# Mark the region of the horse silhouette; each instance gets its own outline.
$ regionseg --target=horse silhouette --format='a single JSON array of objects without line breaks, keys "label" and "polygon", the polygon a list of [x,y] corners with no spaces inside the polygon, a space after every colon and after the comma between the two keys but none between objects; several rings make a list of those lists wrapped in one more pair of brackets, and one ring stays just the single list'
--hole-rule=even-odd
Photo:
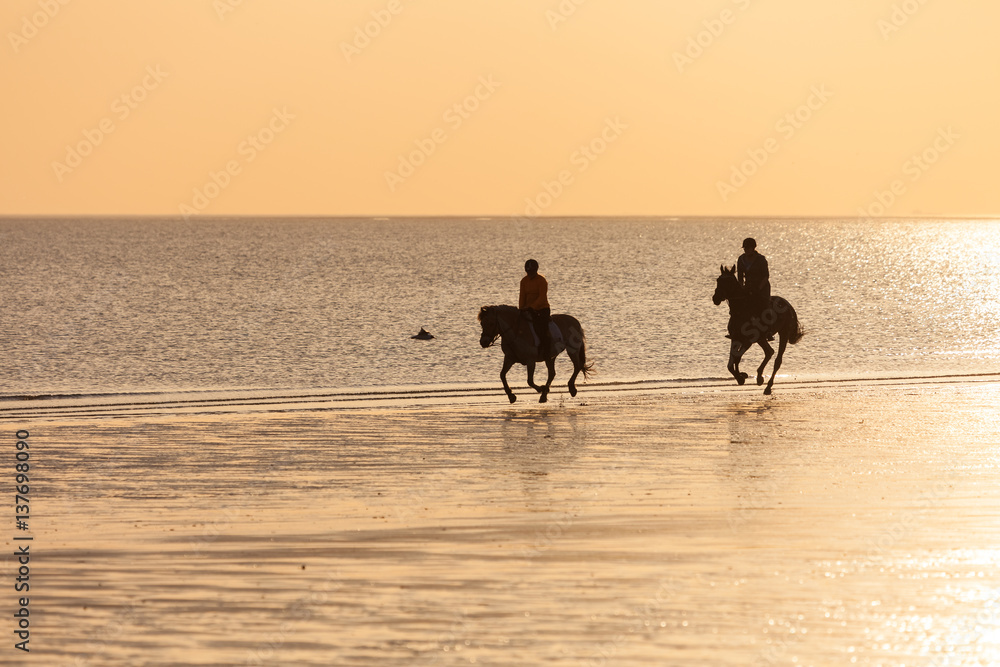
[{"label": "horse silhouette", "polygon": [[728,268],[723,265],[712,300],[716,306],[728,300],[730,312],[728,327],[731,347],[727,368],[736,379],[739,385],[743,385],[748,375],[739,370],[739,363],[746,351],[756,343],[763,349],[765,356],[757,371],[757,386],[764,384],[763,372],[774,351],[768,343],[768,338],[776,334],[780,337],[778,351],[771,376],[764,391],[764,395],[770,395],[775,378],[780,367],[787,344],[796,344],[803,335],[795,310],[785,299],[772,295],[769,305],[762,310],[754,305],[736,276],[736,267]]},{"label": "horse silhouette", "polygon": [[[483,348],[492,346],[500,338],[504,358],[500,377],[505,391],[511,404],[517,400],[507,381],[505,376],[514,363],[519,363],[527,366],[527,380],[529,385],[542,395],[538,401],[545,404],[555,373],[555,358],[565,349],[574,366],[574,371],[568,382],[569,394],[574,397],[577,393],[575,381],[581,371],[587,377],[593,366],[587,363],[585,339],[582,327],[574,317],[564,314],[555,314],[550,317],[561,332],[563,341],[553,341],[548,355],[543,355],[535,344],[529,327],[521,321],[521,316],[517,307],[506,305],[482,306],[477,318],[482,327],[480,343]],[[544,362],[548,371],[547,382],[542,386],[535,385],[533,377],[537,362]]]}]

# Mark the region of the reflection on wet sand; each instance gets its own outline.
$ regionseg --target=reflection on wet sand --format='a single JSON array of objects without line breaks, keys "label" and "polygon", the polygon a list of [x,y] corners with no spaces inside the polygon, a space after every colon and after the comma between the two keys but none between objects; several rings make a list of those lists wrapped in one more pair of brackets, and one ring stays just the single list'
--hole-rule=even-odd
[{"label": "reflection on wet sand", "polygon": [[995,566],[1000,540],[1000,491],[994,478],[1000,447],[995,399],[998,383],[788,388],[775,398],[712,389],[590,397],[585,405],[512,408],[471,404],[308,412],[59,418],[31,427],[38,449],[38,589],[31,589],[38,653],[52,664],[111,665],[233,664],[344,665],[416,664],[685,665],[974,665],[1000,662],[1000,581]]}]

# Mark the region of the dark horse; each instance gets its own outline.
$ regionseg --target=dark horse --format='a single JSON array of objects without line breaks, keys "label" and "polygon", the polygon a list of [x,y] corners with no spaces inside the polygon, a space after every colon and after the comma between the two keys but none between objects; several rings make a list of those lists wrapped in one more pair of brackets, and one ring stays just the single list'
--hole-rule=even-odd
[{"label": "dark horse", "polygon": [[762,347],[765,357],[757,371],[757,385],[764,384],[763,372],[774,351],[766,340],[775,334],[779,335],[779,347],[772,374],[764,391],[764,395],[770,395],[775,378],[780,367],[787,344],[796,344],[803,335],[795,310],[784,298],[772,296],[768,307],[759,312],[754,309],[745,290],[738,280],[735,267],[729,268],[722,266],[715,293],[712,298],[714,304],[719,305],[724,301],[729,301],[730,317],[728,325],[729,336],[732,340],[728,368],[739,384],[743,385],[748,375],[739,371],[739,363],[746,351],[755,343]]},{"label": "dark horse", "polygon": [[[477,317],[483,328],[480,343],[483,348],[492,346],[499,336],[504,359],[500,377],[505,391],[512,404],[517,398],[508,385],[506,374],[515,362],[526,365],[528,385],[542,394],[538,402],[546,402],[555,373],[555,358],[565,348],[574,366],[574,371],[568,383],[569,394],[574,397],[577,393],[575,381],[581,371],[587,377],[593,365],[586,362],[586,351],[584,334],[580,323],[571,315],[557,314],[550,316],[562,333],[562,346],[557,342],[553,344],[551,352],[547,357],[543,357],[532,340],[528,324],[520,321],[520,311],[515,307],[507,305],[482,306]],[[539,386],[534,383],[533,377],[536,363],[543,361],[548,369],[548,377],[544,386]]]}]

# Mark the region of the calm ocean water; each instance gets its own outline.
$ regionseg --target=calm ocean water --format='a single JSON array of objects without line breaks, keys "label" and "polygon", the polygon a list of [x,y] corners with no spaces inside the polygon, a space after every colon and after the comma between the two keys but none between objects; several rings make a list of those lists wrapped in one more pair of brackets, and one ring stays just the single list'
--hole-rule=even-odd
[{"label": "calm ocean water", "polygon": [[[482,304],[515,303],[524,259],[536,257],[549,281],[553,312],[567,312],[581,319],[600,381],[725,377],[727,309],[710,301],[720,263],[735,263],[744,236],[755,236],[771,267],[773,292],[792,302],[808,335],[787,353],[782,372],[798,379],[1000,372],[1000,223],[989,221],[929,221],[641,219],[548,219],[529,223],[498,219],[271,219],[174,221],[145,219],[1,220],[0,235],[7,258],[0,269],[6,289],[0,306],[7,331],[0,352],[5,373],[2,394],[66,391],[71,393],[253,388],[327,388],[498,382],[500,349],[481,350],[476,312]],[[438,338],[428,342],[409,339],[423,325]],[[569,376],[569,361],[557,363],[557,383]],[[761,359],[756,349],[747,355],[748,367]],[[511,375],[523,384],[520,366]]]},{"label": "calm ocean water", "polygon": [[[0,221],[5,278],[2,410],[11,454],[18,429],[30,431],[31,564],[31,659],[15,664],[156,665],[683,665],[998,664],[1000,625],[995,562],[1000,540],[996,378],[869,381],[865,378],[1000,373],[999,224],[985,222],[587,220],[504,220]],[[574,401],[506,403],[499,385],[500,350],[479,348],[478,306],[515,300],[525,257],[539,259],[555,309],[581,318],[599,375]],[[807,334],[788,354],[782,372],[798,378],[859,380],[778,385],[773,400],[732,382],[662,382],[669,388],[596,386],[612,381],[725,378],[727,309],[710,303],[721,261],[733,262],[746,235],[754,235],[771,263],[774,291],[794,303]],[[140,391],[162,395],[11,399],[26,394]],[[0,573],[17,568],[11,532]],[[422,325],[438,336],[430,342],[409,339]],[[173,395],[185,390],[218,390],[221,397]]]}]

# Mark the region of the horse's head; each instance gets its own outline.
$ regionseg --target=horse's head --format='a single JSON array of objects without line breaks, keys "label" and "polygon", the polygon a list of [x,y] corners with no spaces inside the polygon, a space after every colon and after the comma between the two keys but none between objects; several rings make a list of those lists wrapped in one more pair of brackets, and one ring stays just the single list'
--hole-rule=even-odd
[{"label": "horse's head", "polygon": [[491,306],[483,306],[480,310],[477,317],[482,327],[482,333],[480,339],[481,347],[486,348],[492,345],[500,334],[499,324],[495,308]]},{"label": "horse's head", "polygon": [[741,289],[736,274],[736,267],[727,268],[724,264],[720,267],[721,273],[717,280],[717,286],[712,298],[713,303],[718,306],[724,301],[732,298],[738,295]]}]

